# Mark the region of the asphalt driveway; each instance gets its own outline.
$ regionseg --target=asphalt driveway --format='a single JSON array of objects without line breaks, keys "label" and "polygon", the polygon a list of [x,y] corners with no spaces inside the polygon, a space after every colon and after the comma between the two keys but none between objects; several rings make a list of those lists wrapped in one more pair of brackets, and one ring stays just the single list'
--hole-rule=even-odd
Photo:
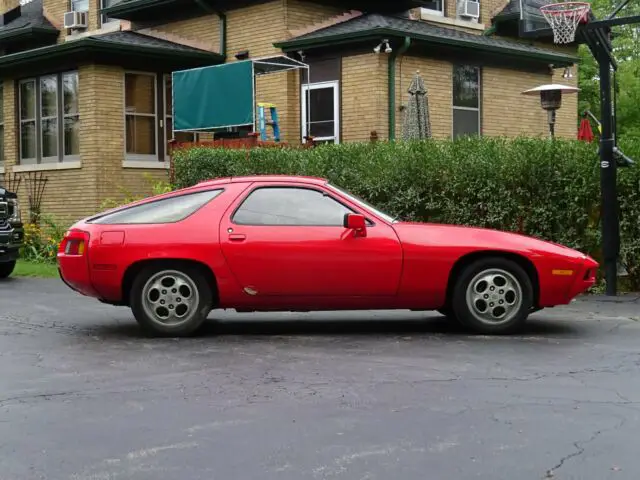
[{"label": "asphalt driveway", "polygon": [[640,301],[632,296],[613,302],[589,298],[566,307],[535,313],[525,334],[508,337],[469,336],[448,326],[438,314],[384,312],[244,315],[214,312],[202,338],[154,340],[142,337],[129,311],[77,296],[56,280],[15,279],[0,283],[0,479],[266,480],[271,479],[427,480],[506,479],[639,479],[638,436],[640,429]]}]

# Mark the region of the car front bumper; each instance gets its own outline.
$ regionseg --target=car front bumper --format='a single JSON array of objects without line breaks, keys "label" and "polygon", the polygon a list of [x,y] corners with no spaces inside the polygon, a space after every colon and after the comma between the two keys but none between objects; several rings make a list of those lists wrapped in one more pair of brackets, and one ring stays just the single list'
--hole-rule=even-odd
[{"label": "car front bumper", "polygon": [[19,252],[24,240],[24,230],[21,224],[16,225],[4,224],[4,226],[0,225],[0,251],[0,262],[8,262],[17,260],[19,256]]}]

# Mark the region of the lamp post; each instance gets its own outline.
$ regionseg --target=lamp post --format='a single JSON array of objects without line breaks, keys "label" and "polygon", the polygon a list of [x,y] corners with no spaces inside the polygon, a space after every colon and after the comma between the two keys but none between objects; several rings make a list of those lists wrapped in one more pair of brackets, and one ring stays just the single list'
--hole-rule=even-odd
[{"label": "lamp post", "polygon": [[553,138],[555,134],[556,112],[561,106],[563,93],[575,93],[580,90],[578,88],[570,86],[558,84],[546,84],[521,92],[525,95],[538,95],[539,93],[542,108],[548,112],[548,120],[550,135]]}]

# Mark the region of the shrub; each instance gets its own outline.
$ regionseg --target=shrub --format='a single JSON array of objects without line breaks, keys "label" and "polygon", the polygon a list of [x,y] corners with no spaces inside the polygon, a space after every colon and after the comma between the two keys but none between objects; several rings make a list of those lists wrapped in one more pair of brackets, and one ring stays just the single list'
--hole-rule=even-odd
[{"label": "shrub", "polygon": [[[145,198],[145,195],[137,195],[124,188],[120,187],[120,191],[122,195],[120,198],[109,198],[103,201],[100,206],[101,211],[116,208],[133,202]],[[144,174],[144,178],[151,187],[152,195],[157,195],[170,192],[173,188],[168,182],[154,179],[150,174]]]},{"label": "shrub", "polygon": [[[380,208],[404,219],[485,227],[519,232],[560,243],[587,252],[600,260],[600,190],[598,145],[578,141],[557,139],[553,141],[524,137],[512,139],[483,137],[453,140],[433,140],[417,142],[386,142],[319,146],[313,149],[284,148],[280,149],[260,148],[245,150],[199,147],[174,151],[175,187],[187,187],[205,179],[252,174],[294,174],[320,176],[363,197]],[[627,155],[638,159],[639,166],[618,170],[621,220],[621,259],[626,265],[633,289],[640,286],[640,139],[626,138],[621,146]]]},{"label": "shrub", "polygon": [[22,259],[38,263],[55,263],[58,247],[63,238],[66,227],[57,223],[53,217],[44,215],[38,218],[38,223],[28,223],[24,225],[25,233],[24,242],[20,254]]}]

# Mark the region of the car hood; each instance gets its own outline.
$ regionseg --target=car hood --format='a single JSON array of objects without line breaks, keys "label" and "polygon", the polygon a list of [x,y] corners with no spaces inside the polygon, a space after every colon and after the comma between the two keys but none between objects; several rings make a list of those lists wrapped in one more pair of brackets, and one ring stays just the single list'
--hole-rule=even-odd
[{"label": "car hood", "polygon": [[428,246],[471,248],[493,249],[518,253],[525,253],[529,255],[556,255],[576,259],[584,259],[588,257],[583,253],[559,244],[520,234],[484,228],[470,227],[439,224],[432,224],[405,222],[396,222],[394,227],[401,241]]}]

